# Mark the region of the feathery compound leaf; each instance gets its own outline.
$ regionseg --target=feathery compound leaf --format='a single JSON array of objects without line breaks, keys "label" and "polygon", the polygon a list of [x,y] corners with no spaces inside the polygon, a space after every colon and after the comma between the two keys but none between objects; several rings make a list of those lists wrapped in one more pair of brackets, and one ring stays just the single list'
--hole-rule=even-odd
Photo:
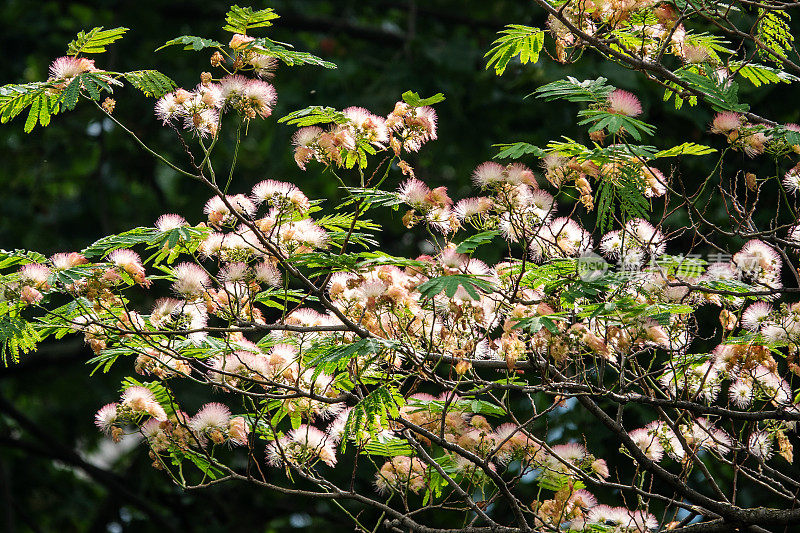
[{"label": "feathery compound leaf", "polygon": [[274,57],[289,66],[302,65],[306,64],[319,66],[330,69],[338,68],[334,63],[327,61],[307,52],[300,52],[288,49],[286,46],[292,47],[285,43],[279,43],[267,38],[259,38],[248,44],[246,48],[260,54]]},{"label": "feathery compound leaf", "polygon": [[18,249],[12,251],[0,250],[0,269],[18,265],[22,265],[32,263],[43,263],[47,261],[46,257],[39,253],[34,251],[29,251]]},{"label": "feathery compound leaf", "polygon": [[380,438],[376,439],[370,439],[364,446],[363,450],[366,454],[386,457],[407,456],[411,456],[415,454],[414,450],[407,441],[399,438],[389,438],[383,439]]},{"label": "feathery compound leaf", "polygon": [[504,159],[502,158],[519,159],[526,155],[532,154],[536,157],[542,157],[547,154],[544,150],[534,145],[523,142],[515,142],[517,143],[505,144],[496,144],[492,146],[501,150],[492,159]]},{"label": "feathery compound leaf", "polygon": [[124,84],[118,80],[116,80],[103,73],[91,72],[84,72],[75,77],[79,80],[82,88],[86,90],[88,97],[95,101],[100,99],[102,92],[113,93],[112,85],[120,86]]},{"label": "feathery compound leaf", "polygon": [[731,62],[730,68],[735,72],[749,81],[757,88],[764,84],[781,83],[791,83],[800,80],[798,77],[778,69],[763,65],[751,63],[752,64],[742,64]]},{"label": "feathery compound leaf", "polygon": [[646,218],[650,207],[648,200],[644,195],[645,185],[643,178],[635,166],[624,166],[619,175],[611,179],[604,179],[600,182],[596,195],[596,202],[598,216],[597,227],[604,231],[611,229],[614,219],[614,215],[618,210],[620,219],[623,225],[629,220],[637,218]]},{"label": "feathery compound leaf", "polygon": [[161,72],[154,70],[141,70],[129,72],[123,74],[126,80],[132,85],[143,92],[145,96],[159,98],[176,87],[175,82]]},{"label": "feathery compound leaf", "polygon": [[246,34],[248,30],[260,27],[267,27],[273,25],[270,21],[280,17],[270,8],[254,11],[249,7],[244,8],[234,5],[230,9],[226,15],[226,24],[223,29],[230,32],[238,34]]},{"label": "feathery compound leaf", "polygon": [[368,356],[373,354],[377,354],[385,350],[393,347],[398,343],[375,338],[365,338],[359,340],[354,343],[325,349],[320,353],[312,356],[308,364],[316,368],[313,374],[314,379],[324,372],[332,375],[334,372],[344,370],[352,359],[357,356]]},{"label": "feathery compound leaf", "polygon": [[599,77],[594,80],[588,80],[580,81],[570,75],[565,79],[550,83],[540,87],[531,94],[549,101],[559,99],[564,99],[573,102],[601,102],[606,100],[610,94],[614,90],[613,86],[606,84],[607,79],[603,77]]},{"label": "feathery compound leaf", "polygon": [[[762,8],[758,9],[760,19],[757,28],[757,36],[767,48],[779,55],[785,55],[791,51],[794,39],[790,25],[791,17],[788,12],[780,10],[771,10],[767,11]],[[758,52],[761,57],[774,63],[780,66],[782,64],[781,60],[768,51],[759,47]]]},{"label": "feathery compound leaf", "polygon": [[312,106],[307,108],[293,112],[279,119],[278,123],[285,123],[302,127],[333,122],[339,124],[345,124],[351,121],[343,114],[332,107]]},{"label": "feathery compound leaf", "polygon": [[11,84],[0,87],[0,123],[6,123],[36,102],[38,113],[38,99],[45,94],[48,86],[46,83],[36,82],[25,84]]},{"label": "feathery compound leaf", "polygon": [[82,31],[78,33],[75,39],[69,43],[68,48],[67,55],[76,56],[80,54],[101,53],[106,51],[105,46],[121,38],[128,29],[124,27],[120,27],[107,30],[103,30],[103,27],[96,27],[86,32]]},{"label": "feathery compound leaf", "polygon": [[643,121],[629,116],[600,109],[587,109],[579,112],[578,116],[585,117],[577,123],[580,125],[592,124],[588,131],[591,132],[607,129],[610,133],[617,133],[623,130],[628,133],[638,141],[641,141],[642,134],[644,134],[652,136],[656,129],[653,126]]},{"label": "feathery compound leaf", "polygon": [[464,254],[471,253],[479,246],[486,243],[490,242],[501,233],[497,230],[489,230],[470,236],[457,245],[456,252]]},{"label": "feathery compound leaf", "polygon": [[381,429],[388,426],[389,418],[399,416],[399,410],[405,403],[403,396],[393,388],[382,385],[366,396],[351,409],[343,431],[342,450],[344,451],[348,438],[356,436],[362,431],[372,436],[376,436]]},{"label": "feathery compound leaf", "polygon": [[653,155],[653,158],[673,157],[683,155],[691,155],[696,156],[705,155],[716,152],[717,150],[707,146],[690,142],[686,142],[671,148],[660,151]]},{"label": "feathery compound leaf", "polygon": [[486,69],[493,67],[497,76],[502,75],[511,59],[518,56],[522,64],[533,63],[537,62],[544,43],[544,31],[540,29],[521,25],[511,24],[499,33],[500,37],[492,43],[492,48],[483,56],[488,58]]},{"label": "feathery compound leaf", "polygon": [[456,274],[436,277],[432,278],[418,286],[417,288],[422,298],[430,298],[444,291],[447,297],[453,298],[461,286],[473,300],[480,300],[479,289],[485,292],[490,292],[493,288],[493,283],[475,276]]},{"label": "feathery compound leaf", "polygon": [[41,339],[40,335],[30,322],[19,315],[19,308],[9,306],[4,302],[0,308],[0,356],[5,366],[19,362],[21,354],[26,354],[34,350]]},{"label": "feathery compound leaf", "polygon": [[748,104],[740,104],[738,100],[738,83],[728,80],[722,80],[718,79],[713,75],[702,75],[687,68],[685,69],[680,69],[674,73],[682,80],[690,84],[696,89],[704,94],[706,100],[716,111],[724,111],[745,112],[750,109]]},{"label": "feathery compound leaf", "polygon": [[417,107],[429,106],[444,101],[445,97],[442,93],[438,93],[431,97],[422,99],[417,92],[407,91],[402,94],[403,101],[410,106]]},{"label": "feathery compound leaf", "polygon": [[223,47],[223,44],[217,41],[211,39],[207,39],[195,36],[183,35],[167,42],[163,45],[154,51],[159,51],[165,48],[176,45],[183,45],[185,50],[190,50],[199,51],[209,47],[218,48]]},{"label": "feathery compound leaf", "polygon": [[100,239],[85,249],[81,253],[86,257],[95,257],[102,256],[112,251],[123,248],[128,248],[140,244],[151,243],[154,237],[161,233],[156,228],[140,227],[115,235],[111,235]]}]

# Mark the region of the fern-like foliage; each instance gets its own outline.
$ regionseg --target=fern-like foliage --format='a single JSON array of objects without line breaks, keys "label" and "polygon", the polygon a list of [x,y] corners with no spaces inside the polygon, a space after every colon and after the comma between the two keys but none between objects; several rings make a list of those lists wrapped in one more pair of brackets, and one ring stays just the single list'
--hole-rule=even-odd
[{"label": "fern-like foliage", "polygon": [[59,97],[46,91],[38,91],[36,95],[29,101],[30,109],[24,127],[25,133],[30,133],[38,123],[45,128],[50,122],[51,116],[59,111]]},{"label": "fern-like foliage", "polygon": [[463,287],[469,296],[475,300],[481,299],[478,290],[486,292],[491,292],[494,287],[492,283],[476,276],[468,275],[455,274],[436,277],[430,279],[419,286],[418,289],[422,298],[431,298],[443,292],[450,298],[454,297],[459,287]]},{"label": "fern-like foliage", "polygon": [[651,125],[643,121],[623,114],[615,113],[602,109],[587,109],[579,112],[578,115],[583,118],[577,123],[581,125],[591,124],[589,132],[597,131],[606,129],[613,134],[624,132],[628,133],[638,141],[641,141],[642,135],[652,136],[656,129]]},{"label": "fern-like foliage", "polygon": [[613,224],[613,216],[616,212],[623,226],[629,220],[637,218],[647,218],[649,203],[643,192],[645,188],[645,183],[638,169],[633,166],[624,166],[619,174],[610,179],[604,176],[596,192],[596,201],[598,217],[597,226],[603,231],[609,231]]},{"label": "fern-like foliage", "polygon": [[27,354],[34,350],[41,339],[41,336],[32,323],[20,315],[19,306],[11,306],[4,301],[0,306],[0,358],[5,366],[18,363],[22,354]]},{"label": "fern-like foliage", "polygon": [[607,84],[607,79],[603,77],[598,77],[597,79],[580,81],[570,75],[565,79],[559,80],[542,86],[532,93],[537,97],[550,101],[558,99],[563,99],[572,102],[586,102],[597,103],[605,101],[615,88],[611,85]]},{"label": "fern-like foliage", "polygon": [[700,72],[696,65],[679,69],[675,73],[679,78],[693,87],[703,94],[704,99],[717,111],[724,111],[745,112],[749,110],[749,105],[740,103],[738,99],[738,84],[732,80],[724,79],[719,79],[714,73]]},{"label": "fern-like foliage", "polygon": [[[49,84],[45,82],[35,82],[23,84],[11,84],[0,87],[0,123],[5,123],[12,119],[28,108],[35,104],[36,106],[36,112],[33,116],[39,121],[40,112],[44,118],[45,122],[49,122],[49,116],[51,113],[51,102],[48,93]],[[47,103],[42,110],[42,102]],[[30,131],[27,127],[26,122],[26,131]],[[30,116],[28,120],[34,120]]]},{"label": "fern-like foliage", "polygon": [[278,122],[301,127],[330,123],[345,124],[351,121],[344,114],[331,107],[311,106],[310,107],[293,112],[279,119]]},{"label": "fern-like foliage", "polygon": [[445,97],[442,93],[438,93],[431,97],[427,98],[421,98],[418,93],[411,91],[407,91],[402,94],[403,101],[412,107],[416,107],[429,106],[444,101]]},{"label": "fern-like foliage", "polygon": [[165,94],[173,90],[176,86],[175,82],[167,76],[156,70],[140,70],[125,73],[123,74],[126,80],[132,85],[141,91],[145,96],[159,98]]},{"label": "fern-like foliage", "polygon": [[366,396],[351,410],[343,431],[342,446],[343,451],[349,438],[356,437],[357,441],[360,434],[368,434],[375,437],[381,429],[388,426],[389,417],[399,417],[399,408],[406,404],[403,396],[395,389],[386,385],[381,385]]},{"label": "fern-like foliage", "polygon": [[279,17],[272,8],[258,10],[254,10],[249,7],[244,8],[234,5],[230,9],[226,15],[226,24],[223,29],[230,32],[238,34],[246,34],[248,30],[260,27],[267,27],[272,25],[271,21]]},{"label": "fern-like foliage", "polygon": [[151,243],[161,232],[154,228],[143,227],[139,227],[119,234],[107,236],[100,239],[80,252],[87,258],[103,256],[115,250],[123,248],[130,248],[139,244]]},{"label": "fern-like foliage", "polygon": [[73,109],[82,93],[93,100],[99,100],[103,92],[113,93],[112,85],[122,85],[119,81],[112,78],[109,73],[101,72],[85,72],[75,76],[66,87],[62,89],[54,86],[53,82],[38,82],[23,84],[11,84],[0,87],[0,123],[6,123],[27,109],[28,114],[24,127],[26,133],[31,132],[37,124],[44,127],[49,125],[52,115],[59,113],[62,109]]},{"label": "fern-like foliage", "polygon": [[86,32],[82,31],[78,33],[75,39],[68,44],[67,55],[74,56],[82,54],[91,54],[102,53],[106,51],[106,45],[110,44],[120,39],[128,30],[128,28],[121,27],[105,30],[101,27],[96,27]]},{"label": "fern-like foliage", "polygon": [[536,63],[544,44],[544,31],[540,29],[523,25],[511,24],[499,33],[500,37],[492,43],[492,48],[483,56],[489,58],[486,67],[488,69],[493,67],[497,76],[502,75],[511,59],[518,56],[521,64]]},{"label": "fern-like foliage", "polygon": [[544,150],[534,145],[524,142],[515,142],[517,143],[498,144],[493,145],[494,148],[498,148],[499,152],[492,159],[502,159],[506,158],[515,159],[519,159],[526,155],[533,155],[536,157],[542,157],[547,154]]},{"label": "fern-like foliage", "polygon": [[671,148],[659,151],[651,157],[656,158],[673,157],[687,155],[698,156],[707,155],[718,151],[713,148],[695,143],[690,142],[686,142]]},{"label": "fern-like foliage", "polygon": [[183,35],[167,42],[163,45],[154,51],[159,51],[170,46],[183,45],[185,50],[199,51],[208,48],[221,48],[223,44],[215,40],[198,37],[197,36]]},{"label": "fern-like foliage", "polygon": [[246,48],[260,54],[274,57],[289,66],[303,65],[305,64],[319,66],[324,68],[333,69],[337,68],[335,63],[327,61],[307,52],[302,52],[291,50],[292,45],[286,43],[282,43],[266,38],[258,38],[248,44]]},{"label": "fern-like foliage", "polygon": [[739,75],[749,81],[756,87],[766,84],[783,83],[792,83],[800,80],[798,77],[778,69],[764,65],[753,63],[743,64],[735,62],[731,62],[730,67]]},{"label": "fern-like foliage", "polygon": [[12,251],[0,250],[0,269],[11,267],[11,266],[22,265],[30,263],[44,263],[47,259],[45,256],[37,252],[18,249]]},{"label": "fern-like foliage", "polygon": [[[790,14],[784,10],[766,10],[759,8],[759,21],[757,27],[757,35],[760,41],[768,48],[778,54],[785,56],[792,48],[794,37],[790,26],[791,18]],[[764,59],[780,65],[783,63],[776,57],[767,51],[759,48],[758,53]]]}]

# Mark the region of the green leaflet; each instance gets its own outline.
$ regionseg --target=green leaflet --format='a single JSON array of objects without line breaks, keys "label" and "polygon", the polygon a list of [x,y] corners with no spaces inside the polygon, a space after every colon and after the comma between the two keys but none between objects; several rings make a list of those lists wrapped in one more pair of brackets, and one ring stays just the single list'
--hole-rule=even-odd
[{"label": "green leaflet", "polygon": [[399,408],[406,404],[403,396],[396,390],[385,385],[382,385],[372,391],[351,409],[343,433],[341,448],[345,451],[347,441],[353,437],[358,437],[359,432],[365,432],[374,438],[382,428],[388,427],[389,417],[399,417]]},{"label": "green leaflet", "polygon": [[88,247],[84,249],[81,253],[88,258],[93,257],[103,256],[112,251],[123,248],[128,248],[138,244],[150,243],[155,235],[161,233],[155,228],[140,227],[115,235],[111,235],[100,239]]},{"label": "green leaflet", "polygon": [[0,358],[5,366],[19,362],[21,354],[27,354],[34,350],[42,338],[31,322],[21,316],[19,306],[9,306],[7,302],[1,302],[0,307]]},{"label": "green leaflet", "polygon": [[655,158],[674,157],[684,155],[691,155],[696,156],[707,155],[718,151],[717,150],[707,146],[698,144],[691,142],[686,142],[668,149],[659,151],[652,156]]},{"label": "green leaflet", "polygon": [[165,94],[173,90],[176,86],[175,82],[167,76],[156,70],[141,70],[124,73],[123,75],[128,82],[141,91],[145,96],[159,98]]},{"label": "green leaflet", "polygon": [[422,99],[417,92],[407,91],[402,94],[402,98],[404,102],[413,107],[418,107],[429,106],[444,101],[445,97],[442,93],[438,93],[431,97]]},{"label": "green leaflet", "polygon": [[333,69],[337,68],[336,64],[324,60],[319,57],[307,52],[302,52],[291,50],[292,46],[286,43],[280,43],[267,38],[259,38],[248,44],[245,48],[260,54],[274,57],[289,66],[303,65],[305,64],[318,66],[329,69]]},{"label": "green leaflet", "polygon": [[690,85],[695,89],[703,93],[705,99],[716,111],[724,111],[745,112],[749,110],[749,104],[740,104],[738,100],[738,83],[728,80],[720,80],[713,75],[703,75],[696,71],[697,66],[692,66],[679,69],[674,72],[679,78]]},{"label": "green leaflet", "polygon": [[476,300],[480,299],[479,289],[485,292],[491,292],[494,284],[475,276],[456,274],[436,277],[432,278],[418,286],[417,288],[422,298],[430,298],[443,292],[450,298],[454,297],[459,287],[463,287],[466,292],[472,299]]},{"label": "green leaflet", "polygon": [[733,71],[749,81],[756,87],[766,84],[781,83],[791,83],[800,80],[798,77],[778,69],[764,65],[754,63],[744,64],[736,62],[731,62],[731,68]]},{"label": "green leaflet", "polygon": [[310,107],[293,112],[279,119],[278,122],[301,127],[330,123],[345,124],[351,121],[343,114],[334,108],[318,106],[310,106]]},{"label": "green leaflet", "polygon": [[[757,26],[757,35],[764,45],[776,53],[784,56],[792,50],[794,38],[790,24],[791,20],[791,16],[787,11],[779,10],[772,10],[766,11],[762,8],[759,8],[759,22]],[[782,64],[781,60],[766,50],[759,48],[758,52],[761,57],[774,63],[780,66]]]},{"label": "green leaflet", "polygon": [[399,438],[379,439],[371,439],[363,446],[363,452],[367,454],[386,457],[407,456],[414,456],[415,452],[408,442]]},{"label": "green leaflet", "polygon": [[584,117],[578,124],[583,125],[591,124],[589,132],[599,131],[605,129],[614,134],[623,132],[628,133],[639,142],[642,138],[642,134],[652,136],[655,131],[655,127],[641,120],[629,116],[600,109],[587,109],[579,112],[577,116]]},{"label": "green leaflet", "polygon": [[616,179],[603,179],[597,188],[595,202],[598,214],[597,227],[604,231],[608,231],[613,223],[613,216],[618,210],[622,224],[636,218],[646,218],[650,208],[650,204],[644,194],[645,185],[638,169],[633,166],[624,166]]},{"label": "green leaflet", "polygon": [[494,68],[496,75],[502,75],[511,59],[518,56],[522,64],[538,62],[539,56],[544,44],[544,31],[540,29],[522,25],[512,24],[506,26],[504,30],[499,32],[500,37],[492,43],[492,48],[483,56],[489,58],[485,69]]},{"label": "green leaflet", "polygon": [[457,245],[456,250],[457,253],[467,254],[472,252],[479,246],[490,242],[500,234],[499,230],[489,230],[470,236]]},{"label": "green leaflet", "polygon": [[308,364],[315,367],[313,375],[313,380],[322,373],[332,374],[337,371],[341,371],[345,369],[350,361],[357,356],[367,356],[380,353],[385,350],[395,347],[398,343],[381,339],[373,338],[363,338],[351,344],[331,347],[311,356]]},{"label": "green leaflet", "polygon": [[119,27],[103,31],[103,27],[96,27],[86,32],[82,31],[78,33],[75,39],[68,44],[67,55],[74,56],[81,54],[104,53],[106,50],[105,46],[114,42],[122,37],[129,28]]},{"label": "green leaflet", "polygon": [[29,263],[43,263],[47,261],[47,258],[43,255],[37,252],[18,249],[12,251],[0,250],[0,269],[7,268],[11,266],[28,264]]},{"label": "green leaflet", "polygon": [[183,35],[167,42],[163,45],[154,51],[159,51],[165,48],[176,45],[183,45],[185,50],[199,51],[209,47],[220,48],[224,45],[216,40],[202,38],[197,36]]},{"label": "green leaflet", "polygon": [[580,81],[570,75],[565,79],[556,81],[540,87],[531,94],[549,101],[557,99],[563,99],[573,102],[593,102],[597,103],[605,101],[609,95],[614,90],[613,86],[607,84],[607,79],[603,77],[599,77],[594,80],[588,80]]},{"label": "green leaflet", "polygon": [[517,143],[503,144],[496,144],[492,146],[501,150],[492,159],[501,159],[506,158],[515,159],[519,159],[526,155],[532,154],[536,157],[542,157],[547,154],[544,150],[534,145],[523,142],[515,142]]},{"label": "green leaflet", "polygon": [[246,34],[248,30],[261,27],[267,27],[272,25],[272,20],[279,18],[273,9],[269,8],[254,11],[250,6],[244,8],[234,5],[227,12],[225,20],[226,24],[223,29],[232,33],[241,34]]}]

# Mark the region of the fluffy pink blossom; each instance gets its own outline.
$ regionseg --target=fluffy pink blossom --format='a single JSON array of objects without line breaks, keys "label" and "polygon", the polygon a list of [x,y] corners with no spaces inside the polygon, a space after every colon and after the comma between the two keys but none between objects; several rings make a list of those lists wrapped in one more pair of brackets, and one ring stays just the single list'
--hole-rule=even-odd
[{"label": "fluffy pink blossom", "polygon": [[164,421],[167,419],[166,413],[163,408],[157,401],[154,394],[150,389],[140,386],[133,386],[127,388],[123,393],[121,397],[121,404],[135,412],[148,414],[157,420]]},{"label": "fluffy pink blossom", "polygon": [[158,230],[163,232],[179,228],[188,225],[188,223],[182,216],[175,214],[164,214],[157,219],[155,226]]},{"label": "fluffy pink blossom", "polygon": [[198,412],[188,423],[189,428],[198,433],[202,433],[212,429],[223,430],[227,430],[231,414],[228,407],[218,402],[212,402],[204,405]]},{"label": "fluffy pink blossom", "polygon": [[82,57],[73,57],[65,56],[54,60],[49,69],[51,79],[68,79],[84,72],[92,72],[97,71],[94,60]]},{"label": "fluffy pink blossom", "polygon": [[135,283],[148,287],[150,286],[150,282],[145,277],[145,271],[140,256],[136,253],[129,249],[120,249],[112,252],[108,255],[108,259],[116,266],[124,271],[131,276]]},{"label": "fluffy pink blossom", "polygon": [[70,252],[68,253],[55,253],[50,259],[55,269],[58,270],[70,268],[75,266],[88,263],[87,259],[82,254],[75,252]]},{"label": "fluffy pink blossom", "polygon": [[642,112],[642,107],[638,98],[633,94],[627,91],[621,89],[617,89],[608,96],[609,111],[619,114],[632,117],[639,116]]},{"label": "fluffy pink blossom", "polygon": [[501,183],[506,180],[505,169],[502,165],[494,162],[484,162],[476,168],[473,174],[473,182],[480,187],[487,187],[497,183]]},{"label": "fluffy pink blossom", "polygon": [[428,194],[432,191],[422,182],[414,178],[410,178],[401,184],[399,188],[399,196],[402,201],[413,207],[418,207],[425,204]]},{"label": "fluffy pink blossom", "polygon": [[172,286],[174,292],[179,295],[188,298],[195,298],[201,295],[206,289],[210,287],[210,279],[207,273],[199,266],[193,263],[184,262],[173,267],[172,272],[175,279]]},{"label": "fluffy pink blossom", "polygon": [[118,404],[114,403],[109,403],[101,408],[95,415],[95,425],[104,433],[108,435],[110,432],[117,418],[117,410]]},{"label": "fluffy pink blossom", "polygon": [[720,112],[714,118],[711,127],[711,132],[714,133],[726,134],[732,131],[738,130],[742,125],[742,116],[734,112]]}]

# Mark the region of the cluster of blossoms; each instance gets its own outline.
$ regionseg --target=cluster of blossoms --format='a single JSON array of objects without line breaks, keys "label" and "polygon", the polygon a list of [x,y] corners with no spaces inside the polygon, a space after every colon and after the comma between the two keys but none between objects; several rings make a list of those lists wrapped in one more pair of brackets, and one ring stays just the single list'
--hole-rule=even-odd
[{"label": "cluster of blossoms", "polygon": [[216,445],[227,444],[233,446],[247,445],[250,427],[242,416],[233,417],[227,406],[216,402],[206,404],[192,417],[181,411],[175,411],[168,414],[156,398],[155,393],[149,388],[142,386],[130,386],[124,390],[118,403],[107,404],[98,411],[95,417],[97,427],[117,442],[124,436],[126,427],[133,425],[148,443],[154,468],[164,468],[163,463],[159,456],[174,450],[181,451],[206,448],[210,442]]},{"label": "cluster of blossoms", "polygon": [[[229,46],[234,53],[231,66],[235,70],[243,70],[252,69],[255,74],[261,78],[271,78],[277,66],[277,59],[269,54],[268,50],[259,45],[259,41],[253,37],[241,34],[234,34],[229,42]],[[211,57],[211,62],[213,66],[220,66],[224,60],[223,55],[217,52]]]},{"label": "cluster of blossoms", "polygon": [[62,89],[66,87],[74,77],[86,72],[100,72],[95,66],[95,61],[84,57],[63,56],[54,60],[50,66],[49,71],[50,76],[48,81],[52,81],[57,82],[56,87]]},{"label": "cluster of blossoms", "polygon": [[[566,437],[535,424],[540,417],[567,406],[568,395],[622,397],[621,404],[643,398],[667,405],[671,401],[690,402],[701,412],[718,402],[737,411],[773,409],[784,417],[754,421],[738,431],[720,416],[683,413],[674,421],[664,414],[635,430],[623,429],[621,407],[616,422],[624,454],[683,469],[698,464],[698,454],[729,462],[741,451],[764,467],[775,452],[791,463],[794,451],[788,436],[800,411],[776,353],[785,348],[787,369],[799,375],[800,304],[777,306],[783,262],[771,239],[749,241],[727,261],[693,271],[664,266],[668,233],[637,216],[611,214],[613,228],[597,241],[600,254],[620,267],[600,279],[585,280],[579,267],[595,246],[594,234],[577,220],[578,203],[591,212],[603,186],[638,191],[642,206],[668,192],[668,178],[625,142],[603,147],[609,131],[624,142],[625,129],[602,128],[590,133],[595,150],[572,150],[551,142],[542,158],[543,180],[523,163],[482,162],[471,175],[480,195],[453,201],[445,187],[428,187],[402,157],[438,137],[434,109],[403,102],[384,118],[356,106],[337,112],[312,108],[298,114],[323,113],[327,127],[305,126],[293,135],[294,159],[303,171],[311,163],[364,170],[378,151],[388,152],[405,177],[386,203],[407,205],[402,221],[408,229],[424,224],[434,231],[431,251],[412,259],[344,252],[364,213],[356,212],[347,233],[336,222],[311,217],[321,208],[292,183],[264,179],[245,194],[218,193],[204,205],[205,220],[194,226],[178,214],[163,214],[141,242],[157,252],[147,261],[129,248],[104,247],[102,260],[91,264],[103,242],[83,253],[58,253],[46,262],[25,264],[3,284],[2,298],[27,311],[47,303],[49,293],[65,292],[76,300],[53,327],[82,333],[99,361],[113,361],[122,353],[134,356],[134,371],[155,381],[127,383],[118,402],[101,407],[94,420],[99,429],[117,442],[129,431],[143,435],[156,468],[166,468],[188,455],[214,465],[217,447],[245,446],[269,465],[315,479],[318,469],[335,468],[347,443],[377,459],[372,483],[377,493],[433,501],[445,478],[490,503],[497,487],[508,489],[535,479],[541,490],[523,509],[540,529],[640,533],[660,527],[644,498],[635,509],[602,505],[600,489],[612,487],[610,465],[572,435]],[[154,110],[164,125],[180,122],[199,137],[216,136],[227,111],[233,110],[240,124],[271,115],[277,94],[267,81],[276,64],[262,40],[235,33],[227,57],[216,51],[210,62],[229,73],[217,81],[207,72],[193,91],[178,89],[159,98]],[[641,53],[648,56],[663,46],[695,69],[712,68],[709,52],[685,32],[673,7],[652,1],[584,0],[561,11],[573,25],[593,36],[610,30],[643,36]],[[710,129],[750,156],[765,152],[772,142],[763,129],[735,113],[720,113]],[[602,90],[586,112],[632,128],[643,109],[638,97],[624,90]],[[710,353],[692,354],[700,306],[719,307],[723,339]],[[206,403],[192,416],[181,410],[172,385],[184,380],[206,385],[228,401]],[[52,64],[50,82],[61,88],[80,73],[98,71],[91,60],[64,57]],[[472,256],[476,248],[496,235],[522,256],[490,264]],[[131,286],[154,291],[169,285],[170,295],[156,299],[149,314],[133,310],[121,291]],[[554,16],[549,23],[564,61],[570,48],[584,45]],[[800,190],[800,172],[796,166],[783,177],[784,189],[793,194]],[[533,415],[525,421],[512,407],[512,394],[528,400]],[[471,229],[484,232],[478,240],[457,242],[460,233]],[[241,396],[247,411],[235,417],[228,406]],[[144,264],[149,261],[169,275],[148,277]],[[539,394],[554,401],[540,413],[533,396]],[[788,238],[800,248],[800,226],[793,225]],[[654,14],[657,22],[639,23],[644,13]],[[499,400],[494,389],[510,393]]]},{"label": "cluster of blossoms", "polygon": [[157,101],[155,108],[156,115],[165,126],[179,120],[184,127],[200,136],[215,136],[219,126],[220,114],[229,108],[237,111],[247,120],[258,117],[265,118],[270,116],[277,97],[276,93],[272,85],[262,80],[247,78],[237,74],[225,76],[217,83],[212,82],[211,74],[204,73],[200,84],[192,92],[181,89],[166,94]]},{"label": "cluster of blossoms", "polygon": [[[710,127],[712,133],[720,134],[725,136],[729,144],[735,149],[740,150],[750,157],[754,157],[764,153],[770,139],[761,127],[752,125],[741,114],[733,112],[721,112],[715,116]],[[792,129],[796,131],[800,131],[800,127],[791,124]]]},{"label": "cluster of blossoms", "polygon": [[619,156],[615,161],[598,164],[591,160],[585,160],[581,161],[574,157],[568,158],[554,152],[542,158],[542,166],[545,172],[544,176],[549,183],[555,187],[560,188],[566,184],[573,184],[579,196],[581,203],[589,210],[594,209],[594,199],[591,181],[599,182],[604,181],[619,185],[626,183],[634,184],[646,198],[655,198],[663,196],[667,190],[667,179],[662,172],[655,168],[644,164],[638,158]]},{"label": "cluster of blossoms", "polygon": [[[403,102],[397,102],[395,108],[386,118],[375,115],[364,108],[352,107],[346,108],[327,131],[317,126],[307,126],[299,129],[293,136],[294,158],[299,168],[305,170],[307,163],[313,160],[337,166],[346,166],[348,159],[361,157],[359,152],[373,153],[377,150],[391,148],[397,157],[404,151],[418,151],[425,142],[436,138],[436,112],[429,106],[413,107]],[[411,172],[409,166],[401,160],[400,164],[405,172]]]},{"label": "cluster of blossoms", "polygon": [[548,28],[556,44],[557,59],[562,62],[570,61],[571,50],[584,48],[588,44],[582,37],[573,32],[573,28],[592,37],[602,38],[609,34],[634,39],[637,45],[623,48],[629,55],[634,53],[644,59],[654,60],[660,52],[665,51],[675,56],[688,65],[703,67],[705,62],[713,62],[715,58],[713,47],[686,29],[680,12],[671,4],[655,0],[583,0],[567,5],[559,12],[559,16],[549,15]]}]

